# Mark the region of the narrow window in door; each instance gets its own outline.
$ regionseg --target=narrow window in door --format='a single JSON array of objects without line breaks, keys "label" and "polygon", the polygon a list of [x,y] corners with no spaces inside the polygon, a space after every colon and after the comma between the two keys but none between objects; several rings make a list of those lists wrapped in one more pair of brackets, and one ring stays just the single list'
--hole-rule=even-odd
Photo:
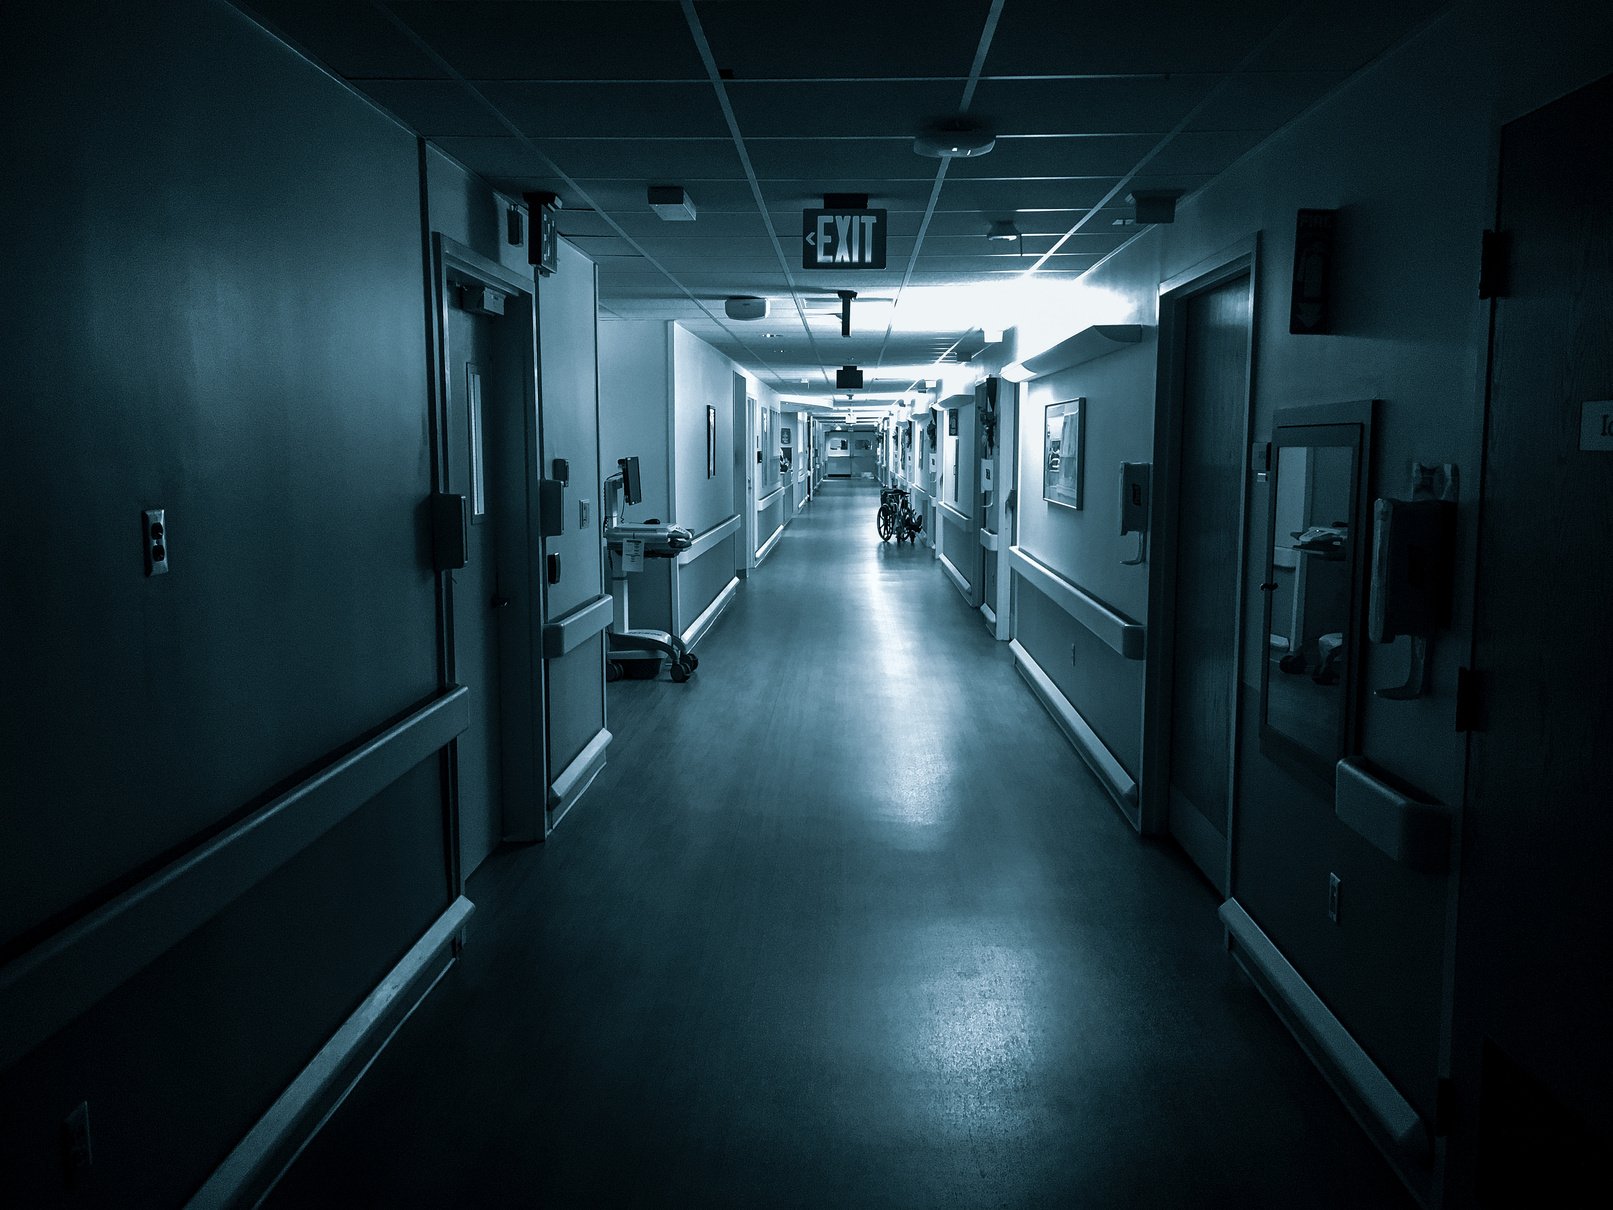
[{"label": "narrow window in door", "polygon": [[482,382],[479,370],[473,363],[466,363],[467,383],[467,409],[469,429],[470,492],[473,517],[485,516],[485,480],[484,475]]}]

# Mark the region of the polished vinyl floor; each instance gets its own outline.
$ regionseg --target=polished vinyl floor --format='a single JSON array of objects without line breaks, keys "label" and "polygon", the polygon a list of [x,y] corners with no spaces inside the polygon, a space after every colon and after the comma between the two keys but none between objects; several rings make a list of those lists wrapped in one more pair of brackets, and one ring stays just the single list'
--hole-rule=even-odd
[{"label": "polished vinyl floor", "polygon": [[701,667],[689,685],[628,681],[610,687],[610,764],[546,845],[498,853],[470,883],[478,909],[464,955],[274,1192],[274,1207],[614,1206],[1371,1208],[1410,1206],[1380,1158],[1222,948],[1214,893],[1171,846],[1138,840],[926,551],[878,543],[873,484],[827,483],[700,647]]}]

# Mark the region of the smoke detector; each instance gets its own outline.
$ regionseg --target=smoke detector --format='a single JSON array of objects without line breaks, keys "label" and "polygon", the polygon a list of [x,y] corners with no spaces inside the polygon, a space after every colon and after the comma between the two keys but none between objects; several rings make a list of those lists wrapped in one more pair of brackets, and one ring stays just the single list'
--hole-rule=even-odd
[{"label": "smoke detector", "polygon": [[932,158],[971,158],[989,153],[995,147],[995,137],[991,132],[963,121],[959,121],[925,132],[915,139],[913,149],[916,154]]}]

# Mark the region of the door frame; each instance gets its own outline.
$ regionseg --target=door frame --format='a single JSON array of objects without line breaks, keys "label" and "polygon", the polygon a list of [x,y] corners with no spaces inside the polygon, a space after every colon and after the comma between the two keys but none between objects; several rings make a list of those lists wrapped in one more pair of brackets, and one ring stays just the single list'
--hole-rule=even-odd
[{"label": "door frame", "polygon": [[[1144,673],[1142,767],[1139,782],[1140,830],[1146,834],[1172,834],[1222,894],[1231,886],[1232,850],[1244,692],[1242,675],[1247,604],[1245,587],[1251,483],[1250,458],[1256,378],[1254,354],[1259,315],[1259,234],[1236,243],[1162,283],[1159,288],[1158,366],[1153,440],[1148,563],[1147,658]],[[1250,317],[1240,463],[1239,524],[1235,575],[1237,590],[1232,639],[1234,656],[1227,793],[1229,809],[1225,841],[1202,835],[1178,835],[1171,830],[1169,803],[1171,724],[1177,558],[1181,419],[1184,411],[1186,307],[1190,300],[1247,275]]]},{"label": "door frame", "polygon": [[[521,434],[525,472],[521,486],[513,491],[517,513],[499,531],[500,560],[511,559],[512,582],[525,584],[528,607],[520,616],[513,611],[499,622],[501,791],[498,815],[500,840],[534,840],[543,837],[547,763],[542,628],[546,605],[538,536],[541,532],[537,481],[541,433],[537,393],[537,333],[534,283],[439,231],[431,234],[432,274],[431,402],[434,492],[449,492],[449,405],[454,352],[449,339],[452,282],[466,279],[509,294],[504,320],[512,340],[518,333],[520,347],[500,349],[501,368],[507,368],[520,389],[495,392],[504,408],[519,405],[523,413],[518,424],[503,416],[504,428]],[[437,573],[439,667],[444,688],[457,684],[454,587],[450,571]],[[448,845],[451,882],[463,894],[465,875],[460,859],[460,783],[456,740],[449,748],[447,774],[450,805]]]}]

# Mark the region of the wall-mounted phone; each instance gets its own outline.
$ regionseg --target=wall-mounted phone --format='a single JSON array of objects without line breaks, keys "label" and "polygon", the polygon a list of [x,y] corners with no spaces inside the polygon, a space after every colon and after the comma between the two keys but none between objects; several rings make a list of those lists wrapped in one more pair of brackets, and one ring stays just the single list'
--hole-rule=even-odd
[{"label": "wall-mounted phone", "polygon": [[1412,499],[1377,499],[1373,509],[1373,539],[1367,635],[1370,641],[1390,644],[1403,635],[1411,640],[1411,662],[1405,684],[1375,691],[1377,696],[1398,700],[1418,698],[1428,692],[1429,650],[1434,632],[1449,625],[1456,535],[1456,468],[1450,464],[1435,466],[1412,464]]},{"label": "wall-mounted phone", "polygon": [[1121,462],[1120,467],[1120,493],[1119,530],[1122,537],[1135,532],[1139,536],[1136,557],[1122,560],[1123,565],[1137,565],[1145,562],[1149,514],[1151,464]]}]

